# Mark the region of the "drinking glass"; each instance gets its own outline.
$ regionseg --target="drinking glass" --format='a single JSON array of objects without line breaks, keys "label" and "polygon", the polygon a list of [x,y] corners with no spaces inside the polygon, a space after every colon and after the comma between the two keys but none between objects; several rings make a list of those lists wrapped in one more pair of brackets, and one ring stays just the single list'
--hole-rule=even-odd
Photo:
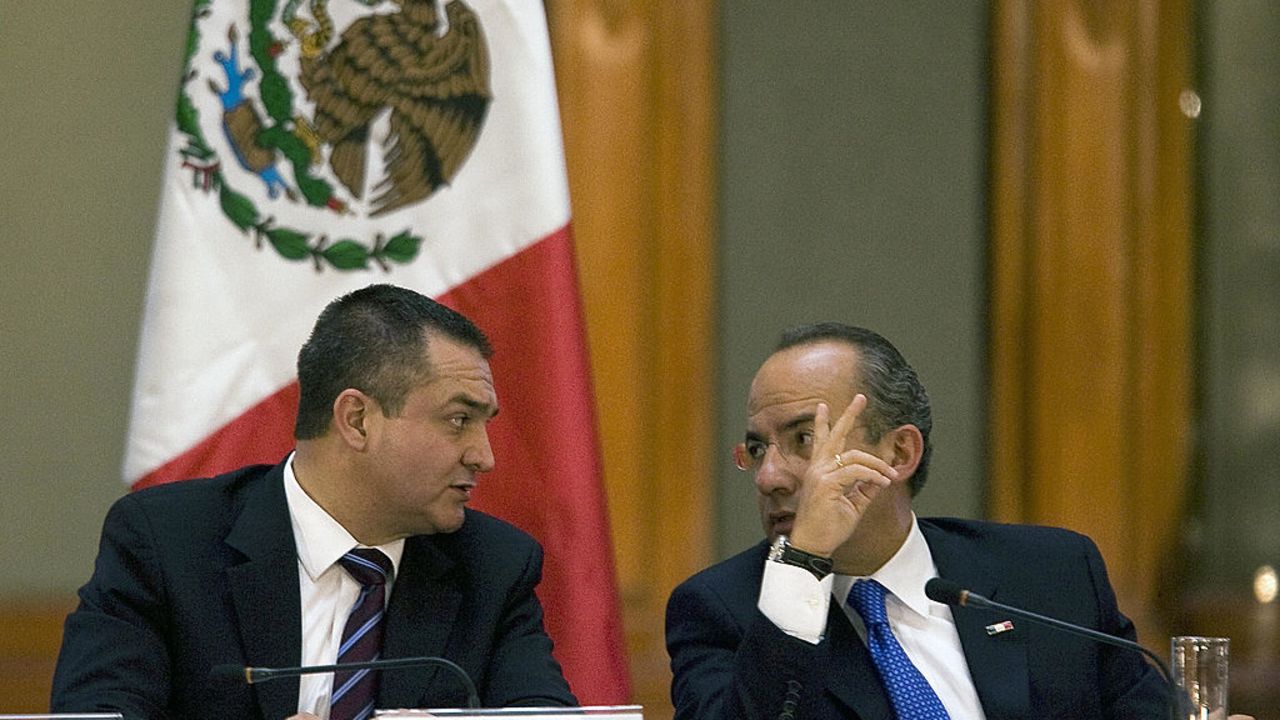
[{"label": "drinking glass", "polygon": [[1171,639],[1172,660],[1171,665],[1173,680],[1179,691],[1181,705],[1178,717],[1188,720],[1225,720],[1228,715],[1227,703],[1228,689],[1229,637],[1176,636]]}]

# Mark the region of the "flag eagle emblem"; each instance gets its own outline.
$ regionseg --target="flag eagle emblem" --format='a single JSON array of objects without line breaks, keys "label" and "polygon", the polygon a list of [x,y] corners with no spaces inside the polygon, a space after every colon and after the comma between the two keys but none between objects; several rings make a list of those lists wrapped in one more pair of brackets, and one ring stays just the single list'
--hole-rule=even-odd
[{"label": "flag eagle emblem", "polygon": [[228,221],[287,260],[312,260],[315,269],[362,270],[375,264],[385,269],[414,260],[423,241],[403,220],[396,225],[396,212],[424,202],[455,179],[478,141],[491,100],[489,55],[479,17],[463,0],[287,0],[249,0],[244,16],[228,16],[214,0],[198,0],[188,44],[187,67],[178,103],[177,126],[183,142],[177,149],[183,168],[191,173],[193,186],[215,200]]}]

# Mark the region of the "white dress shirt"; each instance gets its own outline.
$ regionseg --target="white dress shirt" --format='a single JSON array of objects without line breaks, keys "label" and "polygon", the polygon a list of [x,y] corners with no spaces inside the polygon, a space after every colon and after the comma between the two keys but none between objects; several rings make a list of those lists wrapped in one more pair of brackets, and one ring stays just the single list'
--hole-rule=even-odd
[{"label": "white dress shirt", "polygon": [[[347,617],[359,596],[360,585],[336,562],[350,550],[361,546],[350,533],[308,495],[299,484],[293,470],[292,455],[284,467],[284,485],[297,551],[301,600],[302,639],[301,666],[335,664]],[[298,712],[308,712],[328,720],[333,677],[327,673],[301,675]],[[388,556],[397,572],[404,549],[404,538],[376,547]],[[386,594],[389,599],[393,580],[387,583]]]},{"label": "white dress shirt", "polygon": [[[886,610],[891,630],[910,659],[935,691],[951,718],[985,719],[949,607],[928,599],[923,592],[925,583],[938,574],[928,545],[913,516],[911,530],[903,544],[888,562],[868,577],[877,581],[887,589]],[[820,581],[806,569],[766,560],[758,608],[785,633],[814,644],[821,641],[826,627],[830,601],[834,595],[861,638],[866,642],[866,630],[862,619],[845,601],[854,582],[864,578],[833,574]]]}]

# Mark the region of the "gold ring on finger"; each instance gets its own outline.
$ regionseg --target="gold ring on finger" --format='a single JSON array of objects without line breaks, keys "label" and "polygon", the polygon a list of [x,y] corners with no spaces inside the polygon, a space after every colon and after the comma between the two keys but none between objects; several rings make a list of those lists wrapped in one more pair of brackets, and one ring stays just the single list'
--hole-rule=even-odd
[{"label": "gold ring on finger", "polygon": [[836,453],[834,456],[834,460],[837,466],[842,469],[846,466],[843,461],[840,453]]}]

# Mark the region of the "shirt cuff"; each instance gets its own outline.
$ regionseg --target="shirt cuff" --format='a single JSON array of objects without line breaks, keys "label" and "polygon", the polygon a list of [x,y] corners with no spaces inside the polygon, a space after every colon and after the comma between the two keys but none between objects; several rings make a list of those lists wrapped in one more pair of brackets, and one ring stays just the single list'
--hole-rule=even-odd
[{"label": "shirt cuff", "polygon": [[822,639],[827,620],[834,575],[830,574],[820,581],[808,570],[804,568],[766,560],[757,608],[784,633],[817,645]]}]

